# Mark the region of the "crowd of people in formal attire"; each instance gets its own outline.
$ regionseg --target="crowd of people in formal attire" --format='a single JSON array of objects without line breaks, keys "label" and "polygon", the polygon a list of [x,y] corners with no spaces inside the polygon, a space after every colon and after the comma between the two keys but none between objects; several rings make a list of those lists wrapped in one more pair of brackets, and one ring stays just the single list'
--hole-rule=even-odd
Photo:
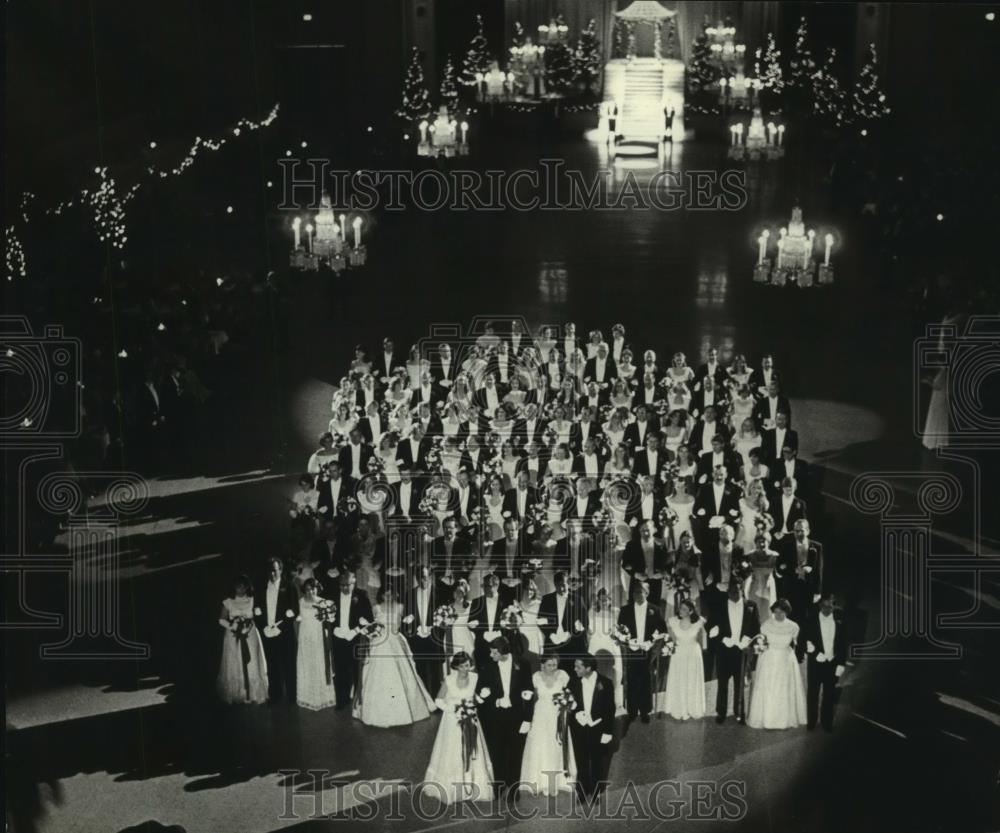
[{"label": "crowd of people in formal attire", "polygon": [[724,363],[714,347],[695,368],[678,352],[662,363],[653,350],[634,351],[621,324],[581,339],[572,324],[531,333],[516,319],[502,329],[490,323],[468,343],[417,346],[402,356],[388,337],[371,356],[360,345],[331,398],[331,417],[289,503],[291,558],[270,558],[259,581],[239,576],[218,620],[225,631],[218,692],[227,703],[289,702],[310,709],[351,709],[355,718],[374,727],[406,725],[442,712],[426,780],[446,803],[473,798],[515,801],[518,789],[546,795],[571,790],[592,798],[603,787],[619,727],[657,715],[688,721],[710,715],[706,682],[716,681],[715,719],[766,729],[832,727],[837,683],[846,666],[846,630],[825,581],[829,556],[811,533],[809,466],[798,457],[799,442],[781,372],[767,355],[752,367],[741,354]]}]

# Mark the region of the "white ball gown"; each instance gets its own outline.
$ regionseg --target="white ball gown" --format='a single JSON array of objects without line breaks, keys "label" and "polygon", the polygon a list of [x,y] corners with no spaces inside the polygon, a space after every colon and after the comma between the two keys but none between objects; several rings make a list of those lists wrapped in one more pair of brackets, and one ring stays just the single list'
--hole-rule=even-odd
[{"label": "white ball gown", "polygon": [[375,621],[385,625],[384,633],[372,640],[362,671],[360,691],[353,706],[353,716],[368,726],[387,727],[408,725],[426,719],[435,708],[433,700],[417,673],[408,642],[398,633],[403,610],[397,603],[374,608]]},{"label": "white ball gown", "polygon": [[492,785],[493,772],[481,724],[476,724],[474,749],[470,749],[467,762],[462,728],[459,723],[454,709],[464,700],[475,698],[477,674],[471,671],[464,686],[459,685],[458,674],[454,673],[445,677],[441,697],[444,706],[430,761],[424,776],[424,790],[438,798],[446,804],[452,804],[465,800],[492,801],[494,797]]},{"label": "white ball gown", "polygon": [[[223,703],[265,703],[268,698],[267,664],[260,635],[256,625],[252,624],[244,636],[238,636],[236,632],[227,629],[224,633],[222,654],[217,681],[217,692]],[[243,617],[253,621],[254,603],[252,597],[228,598],[224,600],[220,621],[230,622],[238,617]]]},{"label": "white ball gown", "polygon": [[676,649],[670,660],[665,692],[657,692],[655,710],[681,720],[703,718],[706,712],[706,699],[704,677],[703,644],[704,638],[704,618],[692,624],[689,619],[682,620],[675,616],[668,619],[668,628],[675,641]]},{"label": "white ball gown", "polygon": [[794,650],[794,642],[799,632],[799,625],[787,618],[779,622],[776,618],[771,618],[761,626],[761,633],[767,638],[768,648],[759,656],[751,692],[747,724],[753,728],[784,729],[807,724],[806,698],[802,678]]},{"label": "white ball gown", "polygon": [[445,650],[444,673],[447,677],[451,673],[450,660],[457,653],[464,652],[472,656],[475,648],[475,641],[473,633],[469,627],[471,606],[468,602],[464,607],[460,606],[453,602],[451,606],[456,615],[455,621],[445,634]]},{"label": "white ball gown", "polygon": [[671,498],[666,498],[666,505],[677,514],[678,519],[673,528],[673,545],[670,544],[670,530],[664,530],[664,536],[668,550],[673,551],[679,544],[681,535],[686,532],[693,535],[691,521],[695,501],[691,499],[686,501],[676,501]]},{"label": "white ball gown", "polygon": [[526,738],[520,774],[521,787],[534,795],[554,795],[561,791],[571,791],[576,780],[576,768],[571,735],[568,730],[562,738],[558,724],[559,713],[553,701],[553,696],[564,689],[570,680],[566,671],[558,670],[551,683],[546,681],[541,672],[535,672],[532,677],[536,699],[531,727]]},{"label": "white ball gown", "polygon": [[327,655],[324,639],[322,622],[318,616],[314,603],[302,597],[300,601],[300,620],[298,624],[298,643],[296,665],[297,702],[299,706],[313,710],[319,710],[335,705],[336,697],[332,671],[332,658]]}]

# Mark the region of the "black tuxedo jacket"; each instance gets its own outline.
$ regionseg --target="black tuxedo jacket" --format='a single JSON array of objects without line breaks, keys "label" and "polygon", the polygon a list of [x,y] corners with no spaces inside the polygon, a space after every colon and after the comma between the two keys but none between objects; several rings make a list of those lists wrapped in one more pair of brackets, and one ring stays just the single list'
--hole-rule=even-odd
[{"label": "black tuxedo jacket", "polygon": [[[590,715],[597,724],[592,727],[581,727],[575,718],[571,719],[569,724],[572,731],[577,732],[591,731],[601,734],[613,734],[616,709],[614,695],[614,686],[608,678],[594,671],[598,679],[595,685],[591,706]],[[574,714],[584,709],[583,685],[582,681],[576,674],[572,672],[568,685],[576,703]]]},{"label": "black tuxedo jacket", "polygon": [[[572,637],[560,647],[569,646],[575,642],[579,646],[585,647],[587,637],[588,617],[588,611],[583,597],[578,593],[568,591],[562,619],[562,630]],[[557,593],[553,592],[543,596],[540,602],[538,613],[538,618],[545,621],[539,626],[548,647],[557,647],[548,642],[548,637],[559,630]],[[583,627],[583,631],[577,632],[574,626],[576,622],[580,622]]]},{"label": "black tuxedo jacket", "polygon": [[[721,579],[721,554],[717,543],[702,552],[700,566],[703,584],[707,588],[714,588]],[[745,554],[742,548],[734,544],[732,548],[730,564],[730,577],[740,561],[744,560]],[[711,577],[711,584],[708,583]]]},{"label": "black tuxedo jacket", "polygon": [[[366,416],[358,421],[358,427],[361,432],[366,444],[370,445],[374,442],[376,437],[372,422],[370,417]],[[380,429],[384,434],[388,429],[387,420],[380,417],[379,424]]]},{"label": "black tuxedo jacket", "polygon": [[[646,567],[642,544],[639,539],[633,539],[626,544],[622,558],[622,570],[632,576],[638,573],[645,573]],[[666,572],[669,568],[670,557],[664,546],[653,542],[653,562],[654,570],[658,572]]]},{"label": "black tuxedo jacket", "polygon": [[[583,454],[574,455],[572,472],[581,476],[587,476],[586,458]],[[594,457],[596,461],[597,468],[596,475],[590,474],[591,478],[595,476],[599,478],[604,470],[605,462],[604,458],[599,454],[595,454]]]},{"label": "black tuxedo jacket", "polygon": [[617,377],[617,365],[615,361],[609,354],[605,360],[605,364],[603,378],[597,378],[597,357],[587,360],[585,364],[583,378],[585,383],[591,381],[596,381],[601,384],[605,383],[610,385]]},{"label": "black tuxedo jacket", "polygon": [[[696,474],[699,485],[705,483],[712,479],[715,463],[714,452],[703,452],[698,459]],[[734,479],[739,477],[741,462],[739,457],[728,448],[723,451],[723,459],[722,464],[726,467],[728,479]]]},{"label": "black tuxedo jacket", "polygon": [[729,432],[727,426],[719,419],[717,414],[717,418],[710,431],[710,435],[706,438],[706,423],[701,419],[699,419],[692,430],[688,443],[693,447],[696,454],[700,454],[703,446],[703,440],[706,445],[710,444],[711,437],[717,435],[721,435],[727,443],[729,440]]},{"label": "black tuxedo jacket", "polygon": [[[477,695],[483,702],[479,704],[480,717],[487,723],[495,719],[502,719],[518,725],[523,722],[532,720],[534,712],[534,694],[531,670],[527,664],[523,664],[512,656],[507,661],[512,663],[508,695],[511,705],[510,709],[498,709],[495,702],[504,695],[501,673],[496,662],[487,659],[479,674],[477,686]],[[525,692],[530,693],[531,697],[525,697]],[[483,696],[488,688],[489,696]]]},{"label": "black tuxedo jacket", "polygon": [[[781,494],[781,482],[786,475],[784,460],[779,456],[772,462],[770,458],[763,461],[769,466],[768,486],[771,491],[770,501],[772,501]],[[807,493],[808,473],[808,465],[802,460],[797,457],[794,460],[792,476],[796,479],[797,487],[796,491],[799,496]]]},{"label": "black tuxedo jacket", "polygon": [[[294,626],[295,620],[299,613],[299,603],[297,590],[291,580],[283,575],[279,585],[275,614],[275,622],[281,633],[280,638],[294,638],[295,632]],[[267,592],[269,579],[264,579],[258,585],[258,589],[254,596],[254,620],[263,638],[263,630],[267,623]]]},{"label": "black tuxedo jacket", "polygon": [[[716,383],[724,385],[728,377],[727,370],[723,367],[721,363],[717,362],[714,371],[711,375]],[[709,370],[707,362],[699,365],[695,372],[695,381],[702,382],[709,374]]]},{"label": "black tuxedo jacket", "polygon": [[605,389],[599,389],[597,394],[593,396],[585,393],[580,396],[576,407],[578,411],[586,407],[590,407],[597,410],[610,403],[610,387]]},{"label": "black tuxedo jacket", "polygon": [[695,497],[694,508],[694,518],[707,530],[710,519],[716,515],[722,515],[728,525],[733,525],[739,520],[740,514],[739,500],[741,495],[738,490],[727,483],[723,488],[721,506],[716,506],[714,483],[710,481],[700,487]]},{"label": "black tuxedo jacket", "polygon": [[[749,381],[749,386],[754,396],[766,395],[766,385],[762,368],[755,368],[751,373]],[[772,368],[771,375],[771,381],[775,381],[781,386],[782,378],[778,370]]]},{"label": "black tuxedo jacket", "polygon": [[[719,630],[714,638],[718,640],[721,647],[721,640],[726,637],[733,637],[728,614],[728,599],[724,599],[717,605],[716,609],[710,616],[707,628],[709,634],[717,626]],[[743,600],[743,613],[740,638],[745,637],[752,639],[760,633],[760,624],[759,611],[755,602],[748,600]]]},{"label": "black tuxedo jacket", "polygon": [[807,506],[804,500],[794,496],[786,519],[784,510],[783,495],[779,492],[770,503],[771,514],[775,521],[774,532],[780,532],[789,533],[793,531],[794,524],[797,520],[807,518]]},{"label": "black tuxedo jacket", "polygon": [[[788,597],[795,595],[794,590],[798,581],[804,582],[804,588],[810,595],[808,602],[812,601],[811,596],[822,592],[824,565],[824,548],[820,542],[810,539],[808,543],[806,564],[811,568],[800,581],[797,577],[798,545],[793,536],[786,536],[781,541],[779,547],[779,557],[776,564],[779,594]],[[803,611],[792,611],[800,616]]]},{"label": "black tuxedo jacket", "polygon": [[625,431],[623,441],[628,449],[630,454],[637,454],[645,451],[645,437],[652,433],[659,433],[660,427],[659,421],[657,417],[651,416],[644,422],[645,430],[640,434],[640,424],[638,420],[627,425]]},{"label": "black tuxedo jacket", "polygon": [[409,407],[413,409],[424,403],[432,404],[440,398],[439,394],[441,390],[433,382],[425,392],[421,386],[412,391],[410,398]]},{"label": "black tuxedo jacket", "polygon": [[[570,433],[570,446],[575,453],[581,453],[585,439],[583,435],[582,422],[573,423]],[[595,419],[589,423],[587,438],[600,436],[604,433],[601,425]]]},{"label": "black tuxedo jacket", "polygon": [[[493,411],[490,408],[485,386],[476,390],[474,396],[474,400],[476,404],[482,411],[492,415]],[[504,392],[498,384],[493,388],[496,396],[496,405],[492,408],[499,407],[503,402]]]},{"label": "black tuxedo jacket", "polygon": [[537,490],[533,487],[529,486],[526,490],[525,511],[523,515],[518,508],[518,491],[517,487],[507,490],[504,496],[503,511],[510,512],[512,517],[518,520],[523,520],[524,516],[531,510],[531,507],[538,501]]},{"label": "black tuxedo jacket", "polygon": [[673,458],[673,453],[668,450],[661,447],[657,452],[657,454],[655,466],[651,465],[648,452],[644,447],[641,451],[634,452],[632,470],[637,475],[651,475],[655,478],[658,478],[662,470],[670,463]]},{"label": "black tuxedo jacket", "polygon": [[358,478],[364,477],[367,472],[367,466],[368,462],[374,455],[374,451],[371,445],[363,442],[360,445],[360,454],[359,459],[360,467],[360,471],[356,472],[352,470],[352,447],[350,443],[346,445],[339,451],[339,460],[343,474],[351,477]]},{"label": "black tuxedo jacket", "polygon": [[[324,517],[332,518],[336,516],[338,507],[333,505],[331,481],[325,481],[321,478],[317,482],[319,494],[316,507],[321,510],[325,507]],[[343,474],[340,479],[342,485],[339,492],[338,503],[342,502],[347,497],[355,497],[356,491],[356,480]]]},{"label": "black tuxedo jacket", "polygon": [[[651,640],[653,633],[657,631],[661,634],[667,634],[666,624],[656,605],[647,600],[646,607],[646,620],[644,634],[644,640]],[[630,601],[620,609],[618,617],[618,624],[626,627],[631,637],[636,638],[637,634],[634,604]],[[633,653],[630,649],[623,647],[623,653]]]},{"label": "black tuxedo jacket", "polygon": [[702,417],[706,407],[712,406],[716,409],[717,418],[722,416],[729,404],[728,396],[723,388],[717,387],[713,389],[712,401],[706,403],[706,397],[704,389],[702,388],[695,392],[692,396],[690,404],[690,413],[697,418]]},{"label": "black tuxedo jacket", "polygon": [[396,456],[397,462],[404,463],[412,470],[426,470],[426,455],[428,451],[432,446],[432,442],[428,436],[424,436],[418,445],[417,454],[415,459],[409,438],[401,440],[397,445]]},{"label": "black tuxedo jacket", "polygon": [[[765,396],[758,401],[753,414],[762,428],[765,424],[766,420],[772,418],[770,411],[769,397]],[[787,397],[779,394],[777,398],[777,411],[784,411],[788,416],[788,427],[792,427],[792,415],[789,401]]]},{"label": "black tuxedo jacket", "polygon": [[518,462],[516,466],[516,472],[526,471],[534,478],[529,481],[533,487],[540,482],[545,476],[548,469],[548,455],[540,455],[536,458],[537,466],[533,473],[528,457],[522,457]]},{"label": "black tuxedo jacket", "polygon": [[419,481],[415,478],[411,478],[410,485],[410,492],[408,505],[404,507],[402,504],[402,490],[400,482],[393,483],[391,487],[393,495],[393,505],[390,515],[394,517],[399,517],[405,515],[411,518],[417,518],[421,516],[419,507],[422,491],[422,487]]},{"label": "black tuxedo jacket", "polygon": [[419,606],[417,588],[413,588],[407,592],[403,599],[404,611],[403,620],[412,614],[413,618],[411,622],[401,621],[401,629],[406,637],[410,637],[416,635],[417,628],[421,626],[433,627],[434,619],[434,613],[438,606],[444,603],[444,597],[432,583],[426,588],[429,595],[426,611],[426,620],[422,619]]},{"label": "black tuxedo jacket", "polygon": [[[369,623],[375,621],[370,600],[365,592],[355,587],[350,597],[350,611],[348,621],[348,628],[354,628],[359,627],[362,619]],[[328,597],[338,605],[338,623],[340,614],[341,606],[344,602],[344,598],[339,589]]]},{"label": "black tuxedo jacket", "polygon": [[536,418],[533,426],[529,427],[527,420],[518,420],[514,422],[513,435],[521,438],[525,445],[529,442],[533,441],[540,445],[544,445],[544,434],[546,429],[546,425],[544,420]]},{"label": "black tuxedo jacket", "polygon": [[457,486],[452,487],[449,505],[456,517],[468,518],[475,508],[480,505],[480,493],[478,487],[474,484],[470,482],[468,488],[468,493],[465,505],[462,505],[460,500],[461,494]]},{"label": "black tuxedo jacket", "polygon": [[577,498],[574,498],[567,503],[563,508],[562,517],[564,521],[568,519],[589,520],[593,515],[601,506],[601,496],[597,490],[593,490],[587,496],[585,505],[584,514],[580,514]]},{"label": "black tuxedo jacket", "polygon": [[652,505],[652,515],[649,517],[642,517],[642,494],[641,489],[634,499],[630,501],[625,516],[626,522],[630,523],[634,519],[639,522],[650,520],[657,524],[659,512],[664,506],[664,498],[658,489],[655,487],[652,493],[653,498]]},{"label": "black tuxedo jacket", "polygon": [[[803,656],[808,656],[810,672],[815,668],[821,669],[827,667],[832,671],[837,665],[846,665],[847,655],[847,632],[842,618],[839,611],[835,609],[832,614],[835,626],[834,634],[833,655],[826,654],[827,662],[823,663],[816,663],[816,656],[821,652],[825,654],[820,623],[820,611],[816,609],[810,613],[802,624],[796,647],[796,652],[800,661]],[[816,650],[808,652],[808,642],[812,642]]]},{"label": "black tuxedo jacket", "polygon": [[[764,462],[771,468],[781,455],[781,448],[777,448],[777,434],[776,429],[768,429],[761,432],[761,448]],[[799,446],[798,432],[786,427],[783,443],[797,450]]]},{"label": "black tuxedo jacket", "polygon": [[507,539],[503,538],[493,543],[490,550],[490,568],[501,580],[507,578],[519,578],[521,569],[528,557],[524,553],[524,546],[519,538],[515,548],[515,554],[513,555],[511,572],[508,574],[507,563]]}]

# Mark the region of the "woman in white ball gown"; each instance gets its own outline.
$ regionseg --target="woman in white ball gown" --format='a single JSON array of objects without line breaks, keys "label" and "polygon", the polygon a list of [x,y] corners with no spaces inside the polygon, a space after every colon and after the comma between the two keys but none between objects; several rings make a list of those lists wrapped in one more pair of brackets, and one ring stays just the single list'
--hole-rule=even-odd
[{"label": "woman in white ball gown", "polygon": [[572,790],[576,779],[576,766],[568,720],[560,728],[560,711],[554,699],[568,686],[569,674],[559,668],[559,657],[554,654],[547,654],[542,657],[540,670],[532,675],[535,701],[531,725],[526,737],[520,774],[520,787],[533,795],[555,795],[559,792]]},{"label": "woman in white ball gown", "polygon": [[224,628],[222,656],[217,681],[217,689],[220,699],[226,703],[265,703],[268,698],[268,686],[267,667],[261,638],[254,622],[254,600],[251,594],[252,583],[248,577],[241,575],[234,580],[232,597],[223,600],[219,621],[219,625]]},{"label": "woman in white ball gown", "polygon": [[623,668],[623,659],[620,645],[611,637],[617,628],[618,609],[613,606],[610,595],[605,588],[601,588],[596,594],[593,607],[590,613],[588,627],[588,652],[598,658],[600,673],[612,680],[614,686],[616,710],[624,706]]},{"label": "woman in white ball gown", "polygon": [[779,598],[771,608],[772,617],[761,626],[761,636],[767,639],[767,648],[759,655],[751,692],[747,724],[753,728],[782,729],[805,725],[807,721],[806,699],[802,677],[795,652],[795,646],[800,627],[789,618],[791,607],[787,600]]},{"label": "woman in white ball gown", "polygon": [[320,610],[316,604],[321,601],[318,581],[314,578],[308,578],[303,582],[297,633],[298,644],[296,659],[296,693],[298,706],[312,710],[319,710],[336,705],[336,692],[333,684],[332,657],[326,647]]},{"label": "woman in white ball gown", "polygon": [[465,702],[474,708],[478,675],[472,671],[473,663],[471,655],[460,651],[452,657],[449,663],[451,673],[446,676],[435,702],[442,714],[428,766],[424,776],[423,790],[446,804],[452,804],[467,800],[492,801],[494,797],[492,785],[493,773],[482,727],[478,720],[466,729],[460,724],[456,709]]},{"label": "woman in white ball gown", "polygon": [[678,615],[668,619],[668,629],[675,642],[675,650],[670,660],[665,692],[657,692],[656,712],[665,713],[679,720],[696,719],[704,717],[706,710],[703,651],[705,643],[704,619],[698,615],[695,603],[689,598],[679,604]]},{"label": "woman in white ball gown", "polygon": [[372,642],[362,670],[360,692],[354,703],[353,716],[368,726],[385,727],[408,725],[426,719],[434,709],[434,702],[418,675],[407,641],[399,634],[403,610],[392,591],[383,589],[379,594],[373,613],[376,622],[385,628]]}]

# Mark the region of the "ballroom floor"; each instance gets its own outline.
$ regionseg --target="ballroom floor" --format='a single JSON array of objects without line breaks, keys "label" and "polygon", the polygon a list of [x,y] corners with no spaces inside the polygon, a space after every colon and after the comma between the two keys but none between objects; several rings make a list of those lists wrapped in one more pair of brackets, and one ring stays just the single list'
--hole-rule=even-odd
[{"label": "ballroom floor", "polygon": [[[16,777],[41,785],[40,831],[119,831],[149,819],[212,833],[353,829],[358,820],[307,820],[308,805],[295,804],[299,818],[281,818],[288,792],[282,770],[320,769],[330,774],[324,797],[333,805],[339,782],[420,780],[433,739],[436,718],[403,730],[367,730],[341,712],[301,713],[278,708],[219,709],[211,700],[218,655],[216,613],[228,579],[283,543],[285,502],[327,418],[330,393],[358,341],[371,346],[390,333],[401,347],[429,334],[432,324],[466,324],[475,316],[523,315],[531,325],[575,321],[580,331],[623,323],[633,344],[666,355],[680,348],[696,363],[708,344],[756,357],[770,351],[786,378],[807,458],[820,473],[814,532],[832,555],[832,574],[859,637],[875,632],[879,614],[878,523],[854,510],[847,491],[855,474],[870,470],[921,471],[944,465],[923,455],[913,435],[912,343],[924,326],[881,281],[869,228],[846,207],[831,205],[821,171],[793,154],[782,163],[749,166],[750,205],[740,212],[584,212],[477,214],[438,213],[383,216],[369,238],[370,266],[360,275],[293,277],[292,307],[254,351],[236,358],[196,447],[178,450],[174,476],[154,479],[149,509],[123,531],[123,616],[126,628],[151,646],[151,660],[139,663],[41,663],[36,649],[49,635],[16,633],[8,644],[8,666],[24,670],[9,683],[8,726],[15,729]],[[859,662],[847,670],[835,734],[756,731],[712,722],[635,724],[621,743],[611,769],[614,799],[629,779],[643,795],[655,781],[745,781],[748,815],[739,821],[715,823],[732,830],[871,831],[987,829],[1000,757],[1000,701],[995,632],[974,628],[948,635],[965,649],[962,662]],[[834,287],[782,290],[750,282],[758,229],[783,225],[798,198],[808,225],[836,227],[843,241]],[[397,820],[377,818],[376,829],[399,831],[519,826],[515,819],[423,821],[406,811]],[[934,582],[936,610],[963,610],[971,595],[969,575],[953,574]],[[687,170],[720,168],[720,149],[688,142],[675,148],[674,166]],[[959,513],[936,529],[935,546],[957,553],[972,548],[967,518]],[[584,171],[599,165],[594,145],[570,141],[546,150]],[[507,168],[534,162],[520,150],[495,148]],[[1000,610],[1000,589],[994,580],[981,587],[986,608]],[[568,820],[520,822],[522,829],[567,829]],[[43,580],[33,592],[43,599],[60,593],[58,579]],[[663,821],[636,819],[637,831],[657,830]]]}]

